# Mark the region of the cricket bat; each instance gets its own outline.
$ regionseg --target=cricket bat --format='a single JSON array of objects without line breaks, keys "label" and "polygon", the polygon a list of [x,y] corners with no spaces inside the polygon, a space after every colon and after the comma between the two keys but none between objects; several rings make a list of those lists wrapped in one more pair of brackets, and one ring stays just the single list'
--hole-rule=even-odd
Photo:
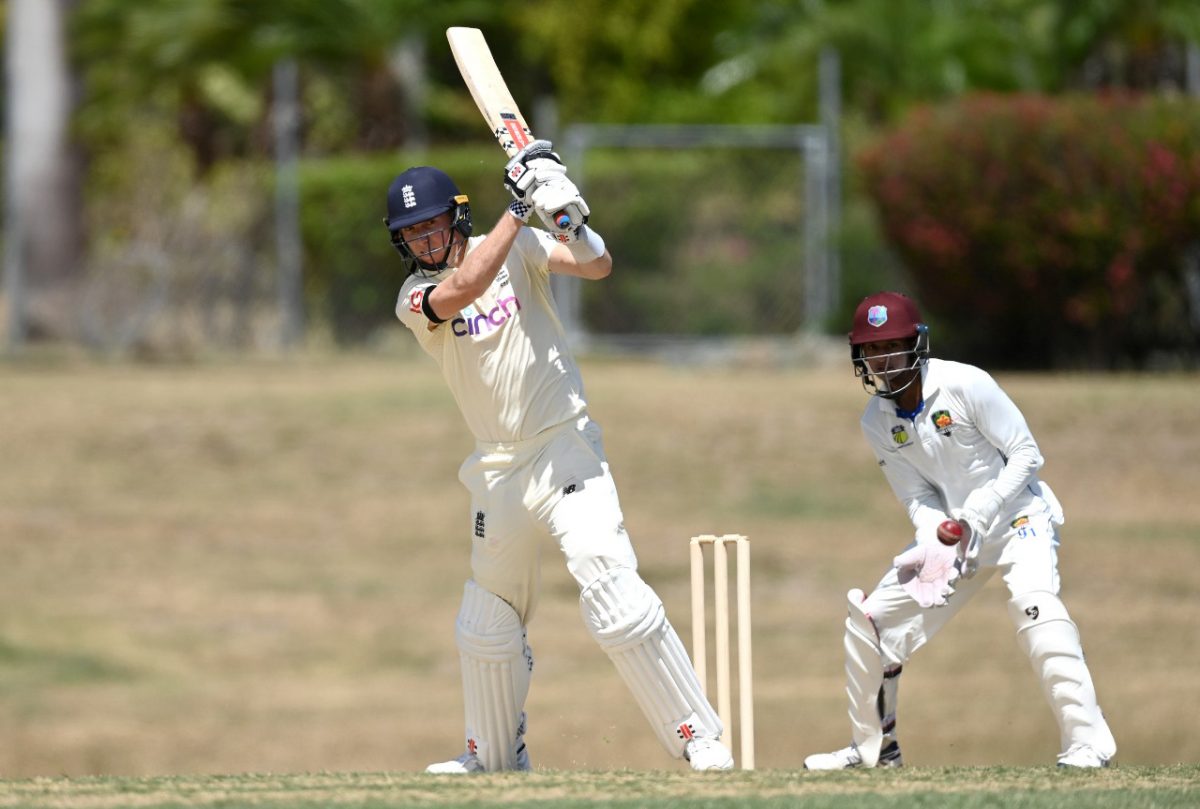
[{"label": "cricket bat", "polygon": [[[496,64],[481,30],[467,27],[449,27],[446,32],[448,41],[461,75],[477,106],[500,146],[509,157],[514,156],[534,139],[524,117],[517,106]],[[572,223],[566,213],[560,212],[554,218],[559,227],[567,228]]]}]

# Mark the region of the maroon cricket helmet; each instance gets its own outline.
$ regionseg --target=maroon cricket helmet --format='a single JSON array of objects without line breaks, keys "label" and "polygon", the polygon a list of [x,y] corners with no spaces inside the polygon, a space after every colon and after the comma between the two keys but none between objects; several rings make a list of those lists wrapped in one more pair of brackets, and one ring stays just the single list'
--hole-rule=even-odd
[{"label": "maroon cricket helmet", "polygon": [[855,346],[871,342],[878,342],[896,339],[914,338],[924,331],[924,324],[916,303],[905,295],[895,292],[881,292],[866,297],[859,304],[853,317],[852,328],[848,335],[850,344]]},{"label": "maroon cricket helmet", "polygon": [[[914,301],[902,294],[894,292],[880,292],[864,298],[857,307],[853,318],[852,329],[848,335],[855,375],[860,378],[867,393],[895,400],[921,378],[920,370],[929,360],[929,332]],[[912,341],[902,350],[873,356],[874,368],[869,367],[864,355],[864,345],[871,343],[879,343],[893,340]]]}]

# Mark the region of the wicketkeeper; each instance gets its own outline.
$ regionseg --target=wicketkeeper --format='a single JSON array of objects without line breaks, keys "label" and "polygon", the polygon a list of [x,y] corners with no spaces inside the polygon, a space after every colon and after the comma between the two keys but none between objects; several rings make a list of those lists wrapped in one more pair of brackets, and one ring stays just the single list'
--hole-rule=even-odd
[{"label": "wicketkeeper", "polygon": [[[530,769],[524,707],[534,665],[525,630],[534,613],[539,590],[539,545],[548,535],[558,545],[579,588],[582,620],[624,679],[664,747],[696,770],[729,769],[734,764],[729,750],[718,741],[722,729],[658,596],[640,577],[597,425],[589,416],[580,374],[557,316],[549,281],[552,272],[593,280],[608,277],[613,263],[602,238],[587,224],[590,210],[547,141],[534,141],[505,165],[505,180],[514,200],[487,236],[473,236],[470,204],[448,175],[432,167],[410,168],[394,179],[388,191],[386,226],[410,273],[402,285],[395,312],[438,364],[477,445],[458,475],[470,494],[471,509],[462,527],[471,544],[471,577],[466,583],[456,628],[464,694],[466,751],[457,759],[431,765],[427,772],[454,773]],[[525,226],[534,211],[547,229]]]},{"label": "wicketkeeper", "polygon": [[896,727],[898,684],[903,665],[999,571],[1009,591],[1008,612],[1060,729],[1059,767],[1104,767],[1115,756],[1116,744],[1101,711],[1077,630],[1061,600],[1057,556],[1063,512],[1051,489],[1037,477],[1044,460],[1021,412],[987,372],[973,366],[929,358],[929,333],[913,301],[899,293],[885,292],[866,297],[857,308],[849,338],[854,371],[872,397],[861,419],[862,429],[884,474],[915,527],[915,538],[869,595],[850,590],[844,645],[852,745],[837,752],[808,756],[804,767],[816,770],[902,765]]}]

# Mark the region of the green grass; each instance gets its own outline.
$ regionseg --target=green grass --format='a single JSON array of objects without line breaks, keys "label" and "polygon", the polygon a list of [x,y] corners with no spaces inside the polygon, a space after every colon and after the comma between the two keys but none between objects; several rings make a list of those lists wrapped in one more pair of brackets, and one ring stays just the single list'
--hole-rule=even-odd
[{"label": "green grass", "polygon": [[[265,785],[279,781],[288,800],[322,802],[331,794],[392,801],[389,783],[427,794],[491,788],[487,778],[453,786],[406,775],[462,751],[461,685],[452,627],[468,569],[470,514],[455,472],[472,444],[433,364],[418,357],[336,357],[166,365],[0,362],[0,778],[71,777],[6,783],[4,800],[52,800],[53,791],[97,790],[97,806],[143,792],[156,802],[191,800],[179,790],[227,788],[232,801],[275,794]],[[872,586],[911,530],[863,442],[857,420],[867,398],[847,368],[693,368],[608,360],[583,363],[591,409],[600,424],[643,575],[658,591],[685,642],[691,637],[686,540],[696,533],[745,533],[752,539],[757,759],[764,772],[720,782],[786,803],[783,783],[803,791],[805,804],[892,782],[886,773],[832,779],[790,775],[807,754],[847,743],[841,639],[847,589]],[[1089,780],[1038,770],[964,771],[944,783],[1001,784],[996,793],[961,787],[961,805],[1018,796],[1029,779],[1053,785],[1105,785],[1103,801],[1139,800],[1196,773],[1142,768],[1200,761],[1200,737],[1179,696],[1200,670],[1200,645],[1184,643],[1200,624],[1200,458],[1196,376],[999,375],[1023,409],[1047,458],[1044,473],[1068,511],[1060,560],[1065,601],[1079,626],[1103,707],[1118,741],[1120,769]],[[939,779],[935,766],[1045,767],[1058,751],[1057,730],[1008,623],[1003,585],[997,579],[904,669],[899,728],[910,779]],[[646,791],[659,782],[712,791],[712,779],[694,779],[662,750],[616,673],[580,622],[576,590],[550,542],[543,547],[543,598],[529,630],[535,658],[528,741],[539,774],[522,782],[540,800],[595,800],[582,773],[636,770],[659,775],[622,775]],[[398,774],[213,780],[205,773],[320,771]],[[642,794],[628,783],[603,789],[607,800]],[[1073,799],[1069,790],[1046,789],[1050,800]],[[151,780],[84,779],[91,775],[145,777]]]},{"label": "green grass", "polygon": [[1192,765],[1158,768],[1116,768],[1101,772],[1058,771],[1052,768],[954,768],[826,773],[780,770],[703,775],[661,772],[542,772],[461,778],[391,773],[338,773],[142,778],[41,779],[0,782],[0,807],[117,808],[168,809],[175,807],[325,807],[329,806],[438,808],[523,806],[586,807],[620,809],[639,807],[785,807],[802,805],[808,809],[848,809],[852,807],[905,807],[1038,809],[1192,807],[1200,797],[1200,768]]}]

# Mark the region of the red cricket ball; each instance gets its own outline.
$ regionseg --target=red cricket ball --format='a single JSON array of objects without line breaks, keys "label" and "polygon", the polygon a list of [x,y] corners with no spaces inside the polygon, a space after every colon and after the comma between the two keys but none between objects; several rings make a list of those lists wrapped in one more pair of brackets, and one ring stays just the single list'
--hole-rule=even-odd
[{"label": "red cricket ball", "polygon": [[948,546],[957,544],[962,539],[963,533],[963,528],[961,524],[954,520],[946,520],[940,524],[937,530],[937,536],[940,542]]}]

